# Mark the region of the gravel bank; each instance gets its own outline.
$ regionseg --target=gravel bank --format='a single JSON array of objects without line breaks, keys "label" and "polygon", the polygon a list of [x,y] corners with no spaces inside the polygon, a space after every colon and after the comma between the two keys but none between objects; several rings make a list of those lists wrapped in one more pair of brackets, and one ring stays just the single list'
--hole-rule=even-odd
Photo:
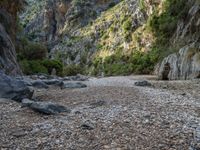
[{"label": "gravel bank", "polygon": [[[1,120],[0,125],[0,149],[48,149],[87,150],[161,150],[196,150],[200,149],[200,98],[198,90],[200,86],[197,80],[193,81],[173,81],[169,82],[157,81],[152,77],[148,76],[131,76],[129,77],[90,78],[90,80],[83,82],[89,86],[83,89],[63,90],[53,88],[42,90],[38,90],[35,95],[36,98],[45,101],[49,101],[64,105],[72,110],[70,114],[65,113],[54,116],[46,116],[33,112],[26,108],[21,108],[20,104],[10,101],[0,100],[0,116]],[[135,81],[147,78],[152,83],[152,87],[138,87],[134,85]]]}]

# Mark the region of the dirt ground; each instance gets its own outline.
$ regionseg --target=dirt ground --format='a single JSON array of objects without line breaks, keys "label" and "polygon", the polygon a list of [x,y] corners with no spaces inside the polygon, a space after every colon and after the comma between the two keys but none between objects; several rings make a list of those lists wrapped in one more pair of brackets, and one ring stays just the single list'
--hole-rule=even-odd
[{"label": "dirt ground", "polygon": [[[200,150],[200,80],[182,81],[157,81],[153,76],[131,76],[127,77],[90,78],[89,81],[83,81],[89,87],[81,89],[68,89],[62,90],[57,88],[53,88],[41,90],[36,90],[34,97],[39,100],[51,102],[63,105],[72,110],[71,113],[64,113],[57,115],[42,115],[20,105],[21,104],[8,100],[0,99],[0,149],[3,150],[51,150],[128,150]],[[149,87],[139,87],[134,85],[136,80],[146,79],[153,85]]]}]

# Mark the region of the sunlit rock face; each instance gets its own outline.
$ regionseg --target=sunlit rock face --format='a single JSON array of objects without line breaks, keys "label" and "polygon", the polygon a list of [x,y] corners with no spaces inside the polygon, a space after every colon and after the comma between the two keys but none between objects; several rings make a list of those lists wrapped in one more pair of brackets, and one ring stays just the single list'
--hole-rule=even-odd
[{"label": "sunlit rock face", "polygon": [[[29,4],[25,12],[20,16],[22,23],[25,28],[24,33],[28,35],[30,40],[36,41],[43,42],[47,44],[49,48],[49,57],[53,59],[54,58],[61,57],[60,59],[66,64],[81,64],[84,58],[84,64],[88,64],[91,60],[92,56],[97,52],[101,37],[101,32],[110,30],[110,26],[114,26],[117,30],[109,44],[108,45],[111,52],[121,45],[124,45],[124,49],[129,49],[130,44],[125,41],[124,38],[122,27],[120,27],[120,23],[123,17],[129,18],[130,16],[133,28],[136,29],[140,26],[145,22],[147,18],[147,14],[141,11],[138,4],[138,0],[127,0],[123,1],[117,0],[87,0],[83,1],[67,0],[63,1],[59,0],[46,0],[42,1],[38,0],[27,0]],[[114,16],[105,19],[101,16],[105,13],[111,16]],[[111,10],[114,6],[118,6],[115,8],[120,11],[114,12]]]},{"label": "sunlit rock face", "polygon": [[29,4],[26,10],[22,15],[21,13],[22,24],[24,25],[25,29],[25,33],[30,34],[33,36],[32,38],[37,41],[49,42],[56,41],[61,39],[60,36],[64,34],[69,32],[73,32],[77,29],[81,27],[85,26],[93,20],[103,11],[107,9],[110,5],[114,5],[118,3],[120,1],[118,0],[94,0],[90,1],[88,0],[84,1],[66,0],[46,0],[42,1],[38,0],[27,0],[28,4]]}]

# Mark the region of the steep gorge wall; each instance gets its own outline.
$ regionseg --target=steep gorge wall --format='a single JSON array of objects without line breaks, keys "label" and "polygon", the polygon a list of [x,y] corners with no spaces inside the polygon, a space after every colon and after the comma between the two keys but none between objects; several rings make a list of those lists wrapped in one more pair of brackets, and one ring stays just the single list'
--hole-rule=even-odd
[{"label": "steep gorge wall", "polygon": [[[151,73],[154,65],[164,57],[174,52],[178,52],[167,57],[158,65],[156,74],[162,79],[185,79],[198,77],[198,56],[199,48],[191,45],[198,45],[199,41],[199,0],[168,0],[164,1],[160,0],[125,0],[121,1],[117,0],[61,0],[57,1],[53,0],[46,0],[42,1],[36,0],[27,0],[30,4],[25,12],[21,16],[22,23],[25,28],[25,33],[32,40],[47,43],[49,50],[49,57],[53,59],[59,59],[66,65],[77,64],[95,71],[97,75],[102,72],[108,72],[108,75],[113,75],[112,69],[120,74],[140,73]],[[183,64],[189,66],[184,68]]]},{"label": "steep gorge wall", "polygon": [[97,17],[102,11],[106,10],[109,6],[109,5],[113,4],[113,5],[119,2],[119,0],[84,0],[86,1],[80,0],[46,0],[42,1],[36,0],[27,0],[28,4],[29,4],[26,10],[21,16],[22,24],[24,25],[25,29],[25,33],[31,36],[33,40],[46,42],[50,42],[54,41],[59,40],[61,39],[63,35],[75,32],[77,29],[85,26]]},{"label": "steep gorge wall", "polygon": [[179,52],[170,55],[165,58],[161,63],[158,70],[158,75],[160,79],[167,79],[171,80],[182,79],[189,79],[200,78],[200,5],[199,1],[189,1],[188,4],[189,10],[186,17],[187,18],[183,18],[178,22],[176,31],[171,40],[172,45],[176,45],[184,47],[180,49]]},{"label": "steep gorge wall", "polygon": [[21,75],[22,73],[20,68],[17,62],[16,53],[14,44],[16,33],[16,15],[18,10],[14,7],[16,2],[9,2],[7,3],[3,1],[1,2],[0,3],[0,69],[4,71],[7,74],[15,76],[17,75]]}]

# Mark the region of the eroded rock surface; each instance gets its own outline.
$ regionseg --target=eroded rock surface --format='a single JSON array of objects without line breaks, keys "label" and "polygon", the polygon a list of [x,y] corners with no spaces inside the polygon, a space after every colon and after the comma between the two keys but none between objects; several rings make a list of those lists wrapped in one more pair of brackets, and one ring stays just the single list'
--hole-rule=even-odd
[{"label": "eroded rock surface", "polygon": [[17,75],[22,73],[20,69],[16,60],[16,55],[14,46],[10,38],[6,32],[5,31],[5,30],[1,23],[0,26],[0,68],[6,72],[7,73],[13,75]]}]

